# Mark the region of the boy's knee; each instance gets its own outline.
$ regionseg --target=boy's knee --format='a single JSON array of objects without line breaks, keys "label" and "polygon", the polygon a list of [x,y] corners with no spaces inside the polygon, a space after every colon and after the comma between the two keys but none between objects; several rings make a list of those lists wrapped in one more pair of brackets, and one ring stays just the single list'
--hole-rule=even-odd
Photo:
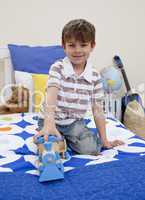
[{"label": "boy's knee", "polygon": [[86,127],[82,121],[78,121],[74,123],[70,129],[70,130],[66,136],[66,138],[68,141],[69,146],[75,151],[80,154],[93,154],[93,155],[100,152],[102,147],[100,138],[96,135],[92,135],[94,134]]},{"label": "boy's knee", "polygon": [[89,136],[87,137],[76,141],[76,143],[71,145],[72,146],[72,150],[73,148],[77,153],[82,154],[89,154],[93,155],[100,152],[101,150],[102,145],[100,141],[97,140],[101,140],[99,138],[95,137],[92,135],[93,136]]},{"label": "boy's knee", "polygon": [[97,144],[99,143],[95,140],[89,139],[88,141],[82,142],[84,141],[80,142],[79,149],[80,147],[80,153],[83,154],[95,154],[100,152],[101,150],[101,144]]}]

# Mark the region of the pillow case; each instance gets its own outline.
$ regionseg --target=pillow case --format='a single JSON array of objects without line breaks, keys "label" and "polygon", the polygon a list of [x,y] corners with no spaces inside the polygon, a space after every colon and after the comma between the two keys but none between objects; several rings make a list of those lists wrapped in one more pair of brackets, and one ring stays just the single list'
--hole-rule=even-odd
[{"label": "pillow case", "polygon": [[45,92],[46,87],[48,79],[48,75],[44,74],[32,74],[32,76],[34,87],[34,97],[35,107],[34,105],[35,109],[34,107],[35,112],[39,112],[40,108],[40,106],[44,98]]},{"label": "pillow case", "polygon": [[65,57],[65,55],[64,51],[62,47],[58,45],[52,46],[34,46],[20,45],[8,44],[8,46],[10,53],[12,62],[14,69],[14,70],[27,72],[31,73],[42,74],[48,74],[49,69],[50,67],[56,60],[61,59]]}]

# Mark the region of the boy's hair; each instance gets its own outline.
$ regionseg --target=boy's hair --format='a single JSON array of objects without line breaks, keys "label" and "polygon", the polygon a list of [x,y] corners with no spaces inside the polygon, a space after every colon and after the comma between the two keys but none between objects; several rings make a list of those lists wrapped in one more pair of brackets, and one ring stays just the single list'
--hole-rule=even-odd
[{"label": "boy's hair", "polygon": [[64,46],[66,42],[73,38],[78,41],[85,42],[91,42],[91,44],[95,44],[95,29],[94,25],[84,19],[74,19],[76,20],[72,20],[65,25],[62,31],[62,43]]}]

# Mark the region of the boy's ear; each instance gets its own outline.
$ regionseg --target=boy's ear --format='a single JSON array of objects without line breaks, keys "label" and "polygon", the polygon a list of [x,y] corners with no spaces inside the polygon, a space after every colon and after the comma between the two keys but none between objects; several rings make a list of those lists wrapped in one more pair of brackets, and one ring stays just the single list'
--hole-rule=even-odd
[{"label": "boy's ear", "polygon": [[96,45],[95,41],[94,43],[91,44],[92,49],[94,49]]}]

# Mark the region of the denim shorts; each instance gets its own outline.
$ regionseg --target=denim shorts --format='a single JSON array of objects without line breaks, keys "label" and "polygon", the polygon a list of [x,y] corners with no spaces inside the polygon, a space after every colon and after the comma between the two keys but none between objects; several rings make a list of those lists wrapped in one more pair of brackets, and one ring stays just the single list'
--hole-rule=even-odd
[{"label": "denim shorts", "polygon": [[[69,125],[56,125],[57,130],[65,137],[67,144],[71,149],[77,153],[82,154],[87,154],[94,155],[98,154],[101,150],[102,146],[102,143],[100,138],[98,134],[94,134],[85,124],[83,119],[81,120],[76,121]],[[43,128],[44,120],[45,119],[39,118],[38,123],[38,131],[39,131]]]}]

